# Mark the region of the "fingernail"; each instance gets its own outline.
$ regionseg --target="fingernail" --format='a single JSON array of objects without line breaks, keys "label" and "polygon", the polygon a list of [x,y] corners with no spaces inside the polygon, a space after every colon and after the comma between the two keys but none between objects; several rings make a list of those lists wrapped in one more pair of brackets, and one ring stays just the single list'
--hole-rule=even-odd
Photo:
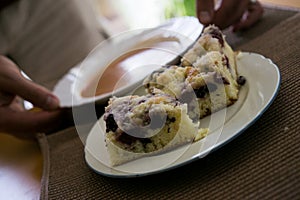
[{"label": "fingernail", "polygon": [[46,103],[46,107],[49,109],[55,109],[59,107],[59,100],[54,96],[49,95],[47,98]]},{"label": "fingernail", "polygon": [[200,11],[199,16],[201,22],[205,24],[207,24],[211,22],[211,17],[209,12],[207,11]]}]

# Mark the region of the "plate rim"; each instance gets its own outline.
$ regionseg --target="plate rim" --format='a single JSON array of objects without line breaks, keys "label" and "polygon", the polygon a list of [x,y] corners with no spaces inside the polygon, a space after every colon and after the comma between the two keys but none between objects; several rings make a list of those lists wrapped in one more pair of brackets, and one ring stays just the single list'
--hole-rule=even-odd
[{"label": "plate rim", "polygon": [[[143,173],[134,173],[122,172],[123,174],[106,173],[101,171],[96,170],[89,162],[88,156],[92,156],[87,149],[86,144],[84,148],[85,157],[85,161],[89,168],[98,174],[108,177],[115,178],[131,178],[147,176],[155,174],[162,173],[166,171],[173,170],[180,167],[191,163],[202,158],[211,153],[221,148],[236,138],[240,135],[257,121],[269,108],[272,104],[276,98],[280,90],[281,78],[280,71],[278,67],[271,59],[264,56],[260,54],[252,52],[241,52],[240,54],[243,56],[255,56],[268,62],[272,68],[276,73],[277,80],[271,95],[269,99],[267,99],[266,103],[261,107],[259,112],[257,112],[253,119],[241,125],[237,132],[227,139],[223,141],[218,142],[204,152],[201,152],[201,155],[195,155],[186,161],[179,163],[167,166],[161,169],[156,170]],[[95,124],[88,135],[87,141],[93,129],[96,124]],[[116,168],[112,170],[118,171]],[[108,167],[101,163],[103,166]],[[114,167],[110,167],[111,170]]]}]

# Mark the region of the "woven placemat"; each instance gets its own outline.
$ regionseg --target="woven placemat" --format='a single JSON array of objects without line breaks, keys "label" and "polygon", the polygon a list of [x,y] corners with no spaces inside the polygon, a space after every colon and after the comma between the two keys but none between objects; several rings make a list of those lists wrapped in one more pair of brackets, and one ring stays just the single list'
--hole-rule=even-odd
[{"label": "woven placemat", "polygon": [[235,47],[237,49],[259,53],[271,59],[279,66],[282,77],[280,92],[274,102],[258,121],[237,138],[221,148],[200,160],[174,170],[159,174],[145,177],[129,179],[116,179],[101,176],[90,169],[84,161],[84,148],[74,128],[69,129],[49,136],[39,138],[45,159],[44,172],[41,199],[295,199],[300,197],[300,154],[299,148],[300,140],[299,130],[300,122],[299,117],[300,111],[299,107],[300,65],[300,14],[294,12],[283,21],[275,26],[267,28],[270,30],[260,32],[259,36],[249,42]]}]

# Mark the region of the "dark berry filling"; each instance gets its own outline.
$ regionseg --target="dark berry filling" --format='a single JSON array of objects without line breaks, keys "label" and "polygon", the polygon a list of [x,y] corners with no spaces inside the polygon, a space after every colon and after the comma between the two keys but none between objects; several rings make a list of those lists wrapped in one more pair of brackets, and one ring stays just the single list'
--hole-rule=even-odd
[{"label": "dark berry filling", "polygon": [[246,82],[246,78],[243,76],[239,76],[237,80],[237,83],[240,85],[244,85]]},{"label": "dark berry filling", "polygon": [[114,121],[114,117],[113,114],[107,114],[109,115],[105,116],[104,120],[106,121],[106,132],[112,131],[115,132],[117,130],[118,126],[115,120]]},{"label": "dark berry filling", "polygon": [[221,30],[216,29],[212,29],[211,28],[210,33],[213,38],[219,39],[218,40],[222,47],[224,47],[224,40],[221,32],[219,31]]}]

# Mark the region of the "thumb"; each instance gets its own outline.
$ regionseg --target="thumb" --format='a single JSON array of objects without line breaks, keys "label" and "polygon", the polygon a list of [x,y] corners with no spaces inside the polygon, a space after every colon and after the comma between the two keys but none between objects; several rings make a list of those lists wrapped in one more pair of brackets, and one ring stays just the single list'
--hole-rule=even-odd
[{"label": "thumb", "polygon": [[214,11],[214,0],[197,0],[196,3],[196,10],[197,16],[199,20],[202,24],[207,25],[211,23],[213,19]]}]

